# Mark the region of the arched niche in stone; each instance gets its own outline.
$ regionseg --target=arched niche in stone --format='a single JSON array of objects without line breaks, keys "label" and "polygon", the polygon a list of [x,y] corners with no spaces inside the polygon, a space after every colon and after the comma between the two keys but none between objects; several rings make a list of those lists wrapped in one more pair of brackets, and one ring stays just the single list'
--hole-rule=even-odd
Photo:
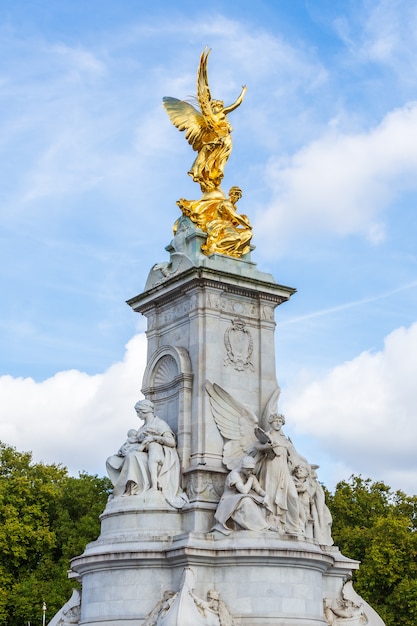
[{"label": "arched niche in stone", "polygon": [[162,346],[154,352],[148,361],[143,378],[142,393],[155,404],[155,413],[168,423],[177,436],[177,445],[182,467],[186,468],[189,463],[191,439],[191,396],[193,375],[191,366],[191,362],[188,352],[185,348],[170,346]]}]

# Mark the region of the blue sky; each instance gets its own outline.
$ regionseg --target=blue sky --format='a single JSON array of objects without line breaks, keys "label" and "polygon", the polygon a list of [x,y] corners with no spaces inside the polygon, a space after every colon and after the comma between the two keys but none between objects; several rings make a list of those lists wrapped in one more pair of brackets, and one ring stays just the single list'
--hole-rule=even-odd
[{"label": "blue sky", "polygon": [[281,407],[287,417],[286,429],[301,452],[320,466],[320,479],[330,486],[353,472],[384,480],[396,488],[415,494],[417,429],[417,213],[417,7],[413,1],[300,0],[185,2],[93,0],[28,1],[3,0],[0,6],[0,150],[2,169],[0,180],[0,440],[33,452],[36,460],[65,463],[73,472],[85,470],[103,475],[105,457],[118,448],[135,417],[132,407],[138,396],[144,364],[144,320],[133,314],[124,301],[142,291],[151,265],[166,260],[172,225],[178,215],[177,198],[196,196],[197,187],[186,174],[194,156],[183,136],[172,126],[161,105],[162,96],[193,96],[199,55],[207,44],[211,49],[209,75],[212,95],[232,103],[245,83],[249,88],[243,104],[232,116],[234,149],[226,168],[224,188],[237,184],[244,192],[239,208],[254,224],[252,259],[280,283],[298,288],[290,302],[277,308],[277,371],[282,390]]}]

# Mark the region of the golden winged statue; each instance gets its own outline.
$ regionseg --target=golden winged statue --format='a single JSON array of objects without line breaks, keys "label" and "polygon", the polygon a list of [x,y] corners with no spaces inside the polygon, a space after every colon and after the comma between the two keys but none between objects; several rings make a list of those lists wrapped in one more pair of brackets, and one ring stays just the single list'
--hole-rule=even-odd
[{"label": "golden winged statue", "polygon": [[197,97],[200,111],[186,101],[170,97],[163,97],[163,104],[172,122],[181,131],[185,131],[186,140],[198,154],[189,172],[194,181],[200,184],[202,192],[210,192],[219,188],[224,175],[224,168],[232,149],[231,132],[233,130],[227,118],[227,114],[233,111],[242,103],[247,87],[243,86],[241,93],[235,102],[228,106],[224,106],[224,101],[212,99],[209,86],[207,69],[208,59],[211,50],[206,48],[201,55],[197,78]]},{"label": "golden winged statue", "polygon": [[[188,173],[200,186],[203,196],[198,200],[189,200],[182,198],[176,202],[184,216],[188,217],[196,226],[208,235],[207,241],[202,247],[202,251],[207,255],[218,253],[239,258],[250,251],[250,242],[252,235],[252,228],[247,216],[237,213],[235,203],[242,195],[240,188],[235,186],[230,189],[229,199],[220,187],[224,174],[224,168],[232,149],[231,133],[233,129],[226,116],[242,103],[246,90],[244,85],[239,96],[233,104],[225,106],[223,100],[212,99],[208,81],[207,67],[210,50],[206,48],[201,55],[197,76],[197,97],[199,110],[188,102],[171,97],[163,97],[163,105],[174,125],[181,131],[185,131],[185,137],[197,155]],[[178,220],[174,226],[175,233]]]}]

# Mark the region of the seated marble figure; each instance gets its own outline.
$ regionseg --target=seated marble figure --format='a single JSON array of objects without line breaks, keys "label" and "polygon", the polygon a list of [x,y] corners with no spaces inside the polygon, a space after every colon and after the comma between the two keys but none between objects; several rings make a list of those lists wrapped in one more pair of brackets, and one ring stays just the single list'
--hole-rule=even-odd
[{"label": "seated marble figure", "polygon": [[266,520],[266,510],[272,511],[267,494],[262,488],[254,474],[256,462],[251,456],[245,456],[237,467],[229,473],[226,479],[224,491],[216,510],[215,515],[216,524],[213,529],[229,535],[232,530],[246,529],[254,531],[269,530],[274,530]]},{"label": "seated marble figure", "polygon": [[141,400],[134,406],[139,418],[145,422],[137,431],[129,430],[127,440],[119,450],[117,454],[109,457],[106,462],[107,471],[114,487],[112,497],[140,495],[150,492],[161,492],[166,501],[175,508],[182,508],[187,501],[187,497],[180,487],[180,464],[176,446],[175,434],[166,422],[154,414],[154,404],[148,400]]}]

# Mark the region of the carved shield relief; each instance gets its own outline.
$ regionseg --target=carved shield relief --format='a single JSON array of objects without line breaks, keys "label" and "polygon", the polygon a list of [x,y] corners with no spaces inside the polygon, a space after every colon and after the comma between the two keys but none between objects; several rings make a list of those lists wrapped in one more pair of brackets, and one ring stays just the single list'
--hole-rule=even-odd
[{"label": "carved shield relief", "polygon": [[252,360],[253,346],[253,342],[251,334],[244,321],[239,318],[235,318],[225,332],[224,341],[227,354],[224,361],[225,366],[231,365],[238,371],[243,371],[247,369],[254,371]]}]

